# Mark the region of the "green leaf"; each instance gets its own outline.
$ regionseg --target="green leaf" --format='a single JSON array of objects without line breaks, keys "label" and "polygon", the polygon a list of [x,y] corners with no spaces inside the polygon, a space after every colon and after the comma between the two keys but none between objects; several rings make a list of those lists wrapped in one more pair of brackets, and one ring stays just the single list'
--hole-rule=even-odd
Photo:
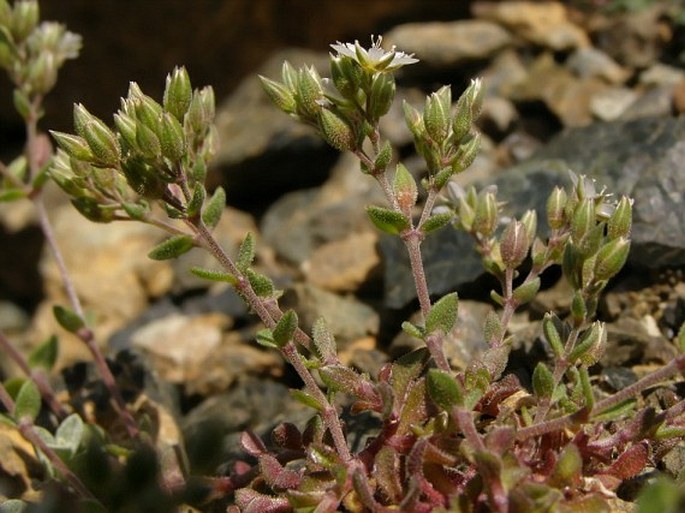
[{"label": "green leaf", "polygon": [[425,336],[424,330],[420,327],[415,325],[408,321],[404,321],[401,326],[402,330],[409,335],[420,340],[424,340]]},{"label": "green leaf", "polygon": [[450,332],[456,323],[458,315],[458,294],[455,292],[446,295],[436,302],[432,307],[425,319],[426,333],[429,334],[439,331],[445,334]]},{"label": "green leaf", "polygon": [[66,308],[56,304],[53,308],[53,314],[58,323],[66,330],[72,333],[75,333],[85,326],[84,320],[76,313]]},{"label": "green leaf", "polygon": [[287,343],[291,341],[298,326],[298,318],[296,313],[292,310],[287,310],[279,320],[274,328],[272,333],[275,344],[280,348],[284,347]]},{"label": "green leaf", "polygon": [[665,477],[660,477],[655,482],[644,487],[637,499],[638,513],[677,513],[680,511],[679,504],[682,498],[682,493],[676,483]]},{"label": "green leaf", "polygon": [[176,258],[184,254],[193,248],[194,244],[193,238],[188,235],[175,235],[165,240],[153,248],[148,254],[149,258],[157,261],[172,259]]},{"label": "green leaf", "polygon": [[380,230],[386,233],[394,235],[398,234],[409,227],[409,222],[401,212],[399,212],[385,208],[376,206],[370,206],[366,208],[367,214],[374,225]]},{"label": "green leaf", "polygon": [[48,371],[52,369],[57,359],[59,349],[58,338],[52,334],[48,339],[33,350],[29,355],[27,360],[30,367],[33,368],[39,367]]},{"label": "green leaf", "polygon": [[442,213],[434,214],[427,219],[421,226],[421,231],[426,234],[436,231],[448,225],[452,220],[455,216],[450,212],[444,212]]},{"label": "green leaf", "polygon": [[259,330],[256,334],[256,342],[260,345],[272,349],[279,349],[279,348],[274,341],[273,334],[270,329]]},{"label": "green leaf", "polygon": [[213,229],[218,223],[226,205],[226,193],[222,187],[217,187],[209,200],[205,202],[204,208],[202,212],[202,219],[205,225]]},{"label": "green leaf", "polygon": [[396,400],[400,403],[404,401],[404,397],[411,382],[417,378],[421,373],[430,355],[426,347],[422,347],[404,355],[397,359],[392,365],[392,371],[390,383],[394,391]]},{"label": "green leaf", "polygon": [[330,365],[319,368],[319,375],[330,391],[338,391],[353,395],[355,391],[361,384],[363,378],[356,372],[352,369],[343,365]]},{"label": "green leaf", "polygon": [[464,391],[462,387],[452,375],[444,371],[437,369],[429,369],[426,382],[428,392],[431,398],[439,407],[448,412],[450,412],[454,406],[463,405],[464,401]]},{"label": "green leaf", "polygon": [[271,297],[275,291],[273,283],[269,278],[253,270],[248,268],[245,272],[247,278],[256,294],[261,297]]},{"label": "green leaf", "polygon": [[238,268],[242,269],[246,269],[254,260],[256,252],[256,246],[254,237],[252,233],[248,232],[245,237],[240,246],[238,254],[237,264]]},{"label": "green leaf", "polygon": [[234,286],[238,283],[238,279],[230,273],[225,272],[216,270],[212,270],[199,267],[190,267],[190,272],[194,275],[203,279],[220,282],[226,282]]},{"label": "green leaf", "polygon": [[598,413],[593,415],[593,420],[600,422],[604,422],[622,417],[635,409],[637,402],[634,398],[630,398]]},{"label": "green leaf", "polygon": [[554,391],[555,385],[554,378],[551,372],[544,362],[539,362],[534,370],[532,379],[533,389],[536,396],[541,399],[546,398],[551,398]]},{"label": "green leaf", "polygon": [[544,317],[542,324],[543,331],[545,338],[550,345],[556,357],[562,357],[565,351],[560,335],[556,327],[555,322],[561,322],[553,313],[547,313]]},{"label": "green leaf", "polygon": [[80,416],[76,413],[67,416],[58,427],[55,433],[55,439],[59,446],[67,450],[70,456],[73,456],[77,452],[84,434],[84,423]]},{"label": "green leaf", "polygon": [[525,304],[533,300],[539,290],[541,282],[539,277],[536,278],[528,282],[521,285],[515,289],[514,288],[513,295],[514,299],[518,302],[519,305]]},{"label": "green leaf", "polygon": [[191,199],[188,203],[186,207],[186,212],[189,218],[193,218],[200,213],[206,197],[206,191],[202,183],[198,182],[195,185]]},{"label": "green leaf", "polygon": [[37,386],[33,380],[26,380],[19,391],[15,401],[14,417],[18,422],[27,417],[32,423],[37,417],[41,407],[41,397]]},{"label": "green leaf", "polygon": [[18,188],[11,188],[0,191],[0,202],[10,202],[25,198],[27,196],[26,192],[22,189]]},{"label": "green leaf", "polygon": [[320,317],[314,323],[312,329],[312,335],[314,346],[322,360],[326,362],[337,360],[337,349],[335,340],[333,335],[329,329],[324,318]]},{"label": "green leaf", "polygon": [[320,401],[307,392],[301,390],[293,389],[289,391],[293,398],[299,402],[318,411],[323,411],[324,408]]},{"label": "green leaf", "polygon": [[504,335],[503,328],[499,315],[493,310],[491,310],[487,314],[483,329],[485,341],[491,343],[494,341],[500,341]]},{"label": "green leaf", "polygon": [[676,344],[679,349],[681,353],[685,353],[685,323],[684,321],[680,328],[678,334],[676,338]]}]

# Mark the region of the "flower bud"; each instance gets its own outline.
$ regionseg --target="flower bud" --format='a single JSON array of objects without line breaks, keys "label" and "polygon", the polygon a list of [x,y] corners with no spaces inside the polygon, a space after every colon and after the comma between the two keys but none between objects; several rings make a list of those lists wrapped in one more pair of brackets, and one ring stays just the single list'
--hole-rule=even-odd
[{"label": "flower bud", "polygon": [[318,116],[318,123],[321,134],[328,144],[341,151],[345,151],[354,150],[356,143],[355,135],[349,124],[335,113],[327,109],[320,109]]},{"label": "flower bud", "polygon": [[486,192],[483,196],[479,197],[477,202],[473,224],[473,230],[481,234],[485,237],[490,237],[494,232],[497,226],[498,218],[498,211],[496,197],[493,192]]},{"label": "flower bud", "polygon": [[453,119],[452,126],[453,133],[452,138],[455,144],[459,144],[462,139],[470,132],[473,121],[471,107],[468,103],[466,95],[462,94],[458,100],[456,106],[456,111]]},{"label": "flower bud", "polygon": [[295,98],[297,105],[297,112],[306,119],[310,120],[315,119],[317,115],[322,109],[320,101],[324,99],[321,80],[316,70],[312,67],[298,70],[298,75]]},{"label": "flower bud", "polygon": [[161,146],[161,154],[173,162],[180,160],[184,154],[185,150],[185,140],[183,128],[177,118],[166,111],[161,118],[159,133],[159,139]]},{"label": "flower bud", "polygon": [[35,0],[23,0],[15,2],[13,9],[11,24],[10,26],[12,35],[16,43],[19,43],[26,39],[29,35],[36,27],[38,23],[40,15],[38,2]]},{"label": "flower bud", "polygon": [[37,59],[30,64],[27,75],[27,79],[31,86],[33,93],[46,94],[53,88],[56,82],[57,78],[58,67],[53,52],[41,51]]},{"label": "flower bud", "polygon": [[565,219],[565,209],[567,198],[566,192],[561,187],[555,187],[554,189],[548,198],[546,207],[547,213],[548,223],[551,229],[555,230],[559,229],[564,225]]},{"label": "flower bud", "polygon": [[521,221],[525,228],[526,234],[529,241],[534,241],[536,236],[537,230],[537,214],[535,210],[527,210],[522,217]]},{"label": "flower bud", "polygon": [[84,127],[86,123],[90,121],[93,117],[85,107],[82,104],[78,103],[74,104],[73,113],[73,119],[74,127],[76,132],[79,136],[84,137]]},{"label": "flower bud", "polygon": [[371,119],[377,120],[388,112],[394,99],[396,91],[396,87],[394,77],[390,74],[380,73],[374,78],[371,86],[371,90],[368,102],[368,113]]},{"label": "flower bud", "polygon": [[410,131],[412,132],[415,142],[422,141],[426,131],[422,117],[416,108],[415,108],[405,100],[403,103],[403,107],[405,122]]},{"label": "flower bud", "polygon": [[609,279],[617,274],[626,262],[629,253],[630,245],[630,241],[620,236],[619,238],[612,240],[602,247],[597,254],[594,270],[595,279],[604,281]]},{"label": "flower bud", "polygon": [[579,202],[575,209],[571,222],[571,235],[576,243],[585,237],[595,225],[595,206],[593,200],[590,198],[586,198]]},{"label": "flower bud", "polygon": [[452,162],[452,169],[454,173],[458,173],[469,167],[473,162],[477,156],[480,149],[481,138],[479,134],[477,134],[465,143],[460,145],[455,158]]},{"label": "flower bud", "polygon": [[192,89],[189,76],[185,67],[177,67],[166,77],[166,84],[163,99],[163,105],[165,110],[170,113],[181,123],[185,115],[188,110],[192,96]]},{"label": "flower bud", "polygon": [[330,62],[331,78],[336,88],[344,98],[350,99],[355,98],[359,90],[362,76],[362,71],[358,64],[353,59],[346,57],[331,56]]},{"label": "flower bud", "polygon": [[203,111],[203,115],[205,122],[208,126],[214,122],[215,114],[215,97],[213,88],[211,86],[207,86],[202,88],[199,92],[200,100]]},{"label": "flower bud", "polygon": [[122,142],[125,144],[124,149],[138,150],[136,138],[136,120],[121,111],[114,115],[114,123],[121,137]]},{"label": "flower bud", "polygon": [[446,139],[448,133],[450,121],[449,87],[445,86],[437,92],[426,98],[426,102],[423,117],[425,127],[428,134],[434,141],[440,144]]},{"label": "flower bud", "polygon": [[298,75],[297,72],[290,63],[286,59],[282,66],[282,81],[285,86],[289,91],[293,92],[296,90],[297,78]]},{"label": "flower bud", "polygon": [[500,250],[503,263],[509,268],[516,268],[521,264],[527,255],[530,242],[528,239],[524,225],[519,220],[513,220],[506,228],[502,236],[500,244]]},{"label": "flower bud", "polygon": [[632,201],[624,195],[616,206],[614,211],[607,223],[607,234],[610,239],[615,239],[621,237],[627,238],[630,234],[632,222]]},{"label": "flower bud", "polygon": [[264,90],[269,98],[275,106],[284,112],[289,114],[295,112],[296,104],[293,94],[282,84],[269,79],[261,75],[258,76],[258,77]]},{"label": "flower bud", "polygon": [[393,183],[393,190],[399,206],[402,211],[405,215],[409,215],[416,202],[418,195],[418,191],[416,183],[412,175],[402,163],[397,165]]},{"label": "flower bud", "polygon": [[137,125],[136,134],[136,145],[142,155],[148,159],[156,159],[161,153],[161,144],[157,135],[149,128],[144,124],[139,122]]},{"label": "flower bud", "polygon": [[90,119],[83,127],[83,135],[93,153],[97,159],[99,164],[103,164],[107,166],[114,167],[118,165],[121,154],[121,150],[114,132],[107,127],[104,122],[92,115]]},{"label": "flower bud", "polygon": [[159,130],[159,124],[163,111],[162,106],[149,96],[143,95],[135,103],[135,115],[138,121],[157,134]]},{"label": "flower bud", "polygon": [[94,156],[86,140],[78,136],[66,133],[55,131],[49,131],[59,146],[68,156],[80,160],[89,161],[93,160]]}]

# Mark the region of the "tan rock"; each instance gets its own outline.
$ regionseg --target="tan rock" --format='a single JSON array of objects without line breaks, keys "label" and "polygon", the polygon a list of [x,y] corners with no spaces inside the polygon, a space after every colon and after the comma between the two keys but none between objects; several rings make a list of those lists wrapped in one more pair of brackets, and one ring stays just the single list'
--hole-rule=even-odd
[{"label": "tan rock", "polygon": [[302,267],[308,281],[324,289],[340,292],[348,292],[357,290],[379,266],[381,262],[376,245],[379,237],[376,232],[365,232],[363,233],[354,233],[343,239],[330,242],[316,249],[311,258],[303,263]]},{"label": "tan rock", "polygon": [[410,23],[397,26],[384,36],[388,44],[395,45],[401,50],[408,53],[415,53],[421,61],[433,67],[447,67],[475,60],[487,59],[503,48],[511,44],[511,37],[507,31],[497,24],[481,20],[465,20],[450,22]]},{"label": "tan rock", "polygon": [[566,7],[561,2],[542,2],[508,1],[506,2],[478,2],[473,5],[472,11],[475,16],[502,24],[520,37],[530,42],[556,51],[590,46],[589,36],[578,26],[572,23],[568,18]]}]

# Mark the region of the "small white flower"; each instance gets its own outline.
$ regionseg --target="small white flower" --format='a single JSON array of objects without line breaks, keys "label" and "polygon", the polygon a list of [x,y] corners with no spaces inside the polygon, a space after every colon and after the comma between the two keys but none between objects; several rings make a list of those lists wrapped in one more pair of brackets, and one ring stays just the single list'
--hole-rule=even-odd
[{"label": "small white flower", "polygon": [[371,71],[379,72],[382,71],[393,71],[403,66],[416,63],[418,59],[414,58],[412,54],[407,54],[396,50],[394,45],[388,52],[381,47],[382,39],[382,35],[375,38],[372,35],[371,39],[372,45],[368,50],[362,47],[357,40],[355,43],[343,43],[339,42],[330,46],[338,53],[338,57],[347,57],[352,59],[358,63],[361,67]]}]

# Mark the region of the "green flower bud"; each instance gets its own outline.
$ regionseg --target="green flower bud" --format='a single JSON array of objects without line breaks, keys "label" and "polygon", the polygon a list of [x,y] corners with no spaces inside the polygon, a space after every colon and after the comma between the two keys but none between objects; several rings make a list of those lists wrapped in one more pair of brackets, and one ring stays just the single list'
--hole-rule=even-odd
[{"label": "green flower bud", "polygon": [[299,69],[295,96],[298,114],[308,120],[315,119],[322,108],[320,103],[324,98],[321,80],[314,67]]},{"label": "green flower bud", "polygon": [[477,134],[465,143],[460,145],[451,166],[454,173],[458,173],[469,167],[473,162],[477,156],[480,149],[481,138],[479,134]]},{"label": "green flower bud", "polygon": [[296,104],[293,94],[282,84],[269,79],[261,75],[258,76],[258,77],[264,90],[269,98],[275,106],[286,113],[290,114],[295,112]]},{"label": "green flower bud", "polygon": [[162,106],[149,96],[144,95],[135,102],[135,115],[140,124],[144,124],[148,128],[157,134],[159,130],[159,125],[163,111]]},{"label": "green flower bud", "polygon": [[138,123],[136,131],[136,144],[141,154],[148,159],[154,159],[161,155],[161,144],[157,135],[149,127],[142,123]]},{"label": "green flower bud", "polygon": [[571,222],[571,235],[576,243],[585,237],[595,225],[596,216],[595,215],[595,206],[594,201],[590,198],[584,198],[576,207]]},{"label": "green flower bud", "polygon": [[321,135],[331,146],[341,151],[350,151],[354,149],[356,145],[356,139],[353,131],[349,124],[335,113],[327,109],[320,109],[318,116],[318,123]]},{"label": "green flower bud", "polygon": [[494,192],[486,192],[483,196],[479,197],[476,207],[475,216],[473,223],[473,230],[481,234],[486,238],[491,236],[494,232],[497,226],[498,218],[498,210],[496,196]]},{"label": "green flower bud", "polygon": [[57,79],[58,66],[53,52],[41,51],[37,59],[32,62],[29,66],[27,76],[28,83],[30,83],[32,91],[39,94],[47,94],[54,86]]},{"label": "green flower bud", "polygon": [[38,1],[34,0],[23,0],[15,2],[12,14],[10,29],[15,42],[19,43],[26,39],[29,35],[37,26],[40,17]]},{"label": "green flower bud", "polygon": [[402,105],[406,124],[412,133],[415,140],[421,139],[425,133],[425,128],[422,117],[418,110],[405,100],[404,99]]},{"label": "green flower bud", "polygon": [[114,115],[114,123],[121,137],[122,142],[125,144],[124,149],[138,150],[136,138],[136,120],[121,111]]},{"label": "green flower bud", "polygon": [[533,389],[536,397],[540,399],[547,399],[551,398],[554,391],[555,385],[554,377],[549,369],[543,362],[539,362],[534,370],[532,379]]},{"label": "green flower bud", "polygon": [[117,167],[121,156],[121,150],[117,139],[113,131],[108,128],[106,124],[96,117],[92,116],[89,121],[87,121],[83,127],[83,136],[97,160],[96,164],[102,164],[112,167]]},{"label": "green flower bud", "polygon": [[527,210],[522,217],[521,220],[525,228],[526,234],[529,241],[534,241],[536,236],[537,230],[537,214],[535,210]]},{"label": "green flower bud", "polygon": [[596,280],[608,280],[619,272],[626,262],[629,253],[630,245],[630,241],[620,236],[619,238],[612,240],[602,247],[597,254],[594,270],[594,275]]},{"label": "green flower bud", "polygon": [[459,144],[462,139],[470,132],[473,120],[471,107],[468,103],[466,94],[464,92],[459,98],[456,105],[456,111],[452,123],[452,131],[453,129],[452,139],[455,144]]},{"label": "green flower bud", "polygon": [[396,167],[393,184],[393,192],[400,208],[405,215],[409,215],[417,200],[418,194],[417,184],[412,175],[403,164],[399,163]]},{"label": "green flower bud", "polygon": [[616,206],[614,211],[607,223],[607,234],[610,239],[615,239],[621,237],[627,238],[630,234],[632,222],[632,202],[628,197],[623,196]]},{"label": "green flower bud", "polygon": [[576,290],[573,297],[571,305],[571,317],[573,321],[575,327],[581,326],[587,316],[587,305],[583,296],[580,291]]},{"label": "green flower bud", "polygon": [[521,264],[527,255],[530,244],[526,232],[525,226],[519,220],[513,220],[506,228],[501,238],[500,249],[503,263],[509,268],[516,268]]},{"label": "green flower bud", "polygon": [[179,122],[183,121],[185,114],[189,108],[192,96],[192,89],[189,76],[185,67],[177,67],[166,77],[166,84],[163,99],[163,105],[165,110],[173,115]]},{"label": "green flower bud", "polygon": [[284,61],[282,68],[282,79],[283,83],[289,91],[293,92],[296,90],[297,78],[298,75],[296,70],[293,67],[288,61]]},{"label": "green flower bud", "polygon": [[203,111],[203,116],[206,124],[210,125],[214,122],[215,114],[215,96],[213,88],[210,86],[206,86],[201,89],[199,93],[201,103]]},{"label": "green flower bud", "polygon": [[74,104],[73,113],[73,117],[74,127],[76,132],[79,136],[84,137],[84,128],[86,123],[93,119],[93,116],[82,104],[78,103]]},{"label": "green flower bud", "polygon": [[370,95],[368,99],[368,114],[373,120],[377,120],[388,112],[394,99],[396,91],[396,87],[394,77],[390,74],[380,73],[373,78]]},{"label": "green flower bud", "polygon": [[450,92],[449,87],[445,86],[427,98],[423,115],[423,119],[426,130],[429,136],[437,143],[441,143],[447,138],[450,122],[450,103],[449,105]]},{"label": "green flower bud", "polygon": [[68,155],[77,159],[87,161],[92,161],[94,156],[86,140],[78,136],[66,133],[55,131],[49,131],[61,149]]},{"label": "green flower bud", "polygon": [[195,91],[192,96],[191,102],[184,121],[188,135],[192,134],[198,138],[203,136],[207,129],[207,125],[205,121],[201,99],[198,91]]},{"label": "green flower bud", "polygon": [[539,290],[541,282],[539,276],[531,281],[525,282],[513,290],[513,297],[518,305],[520,305],[528,303],[534,299]]},{"label": "green flower bud", "polygon": [[353,59],[346,57],[331,56],[330,62],[331,78],[336,88],[344,98],[351,99],[355,98],[360,88],[362,75],[362,71],[358,64]]},{"label": "green flower bud", "polygon": [[555,187],[555,188],[550,195],[547,201],[547,217],[550,228],[554,230],[559,229],[564,225],[565,219],[565,208],[567,200],[566,192],[561,187]]},{"label": "green flower bud", "polygon": [[163,114],[160,125],[159,135],[159,139],[161,146],[161,151],[162,155],[171,161],[175,162],[181,159],[185,152],[185,140],[183,128],[177,118],[168,112]]}]

